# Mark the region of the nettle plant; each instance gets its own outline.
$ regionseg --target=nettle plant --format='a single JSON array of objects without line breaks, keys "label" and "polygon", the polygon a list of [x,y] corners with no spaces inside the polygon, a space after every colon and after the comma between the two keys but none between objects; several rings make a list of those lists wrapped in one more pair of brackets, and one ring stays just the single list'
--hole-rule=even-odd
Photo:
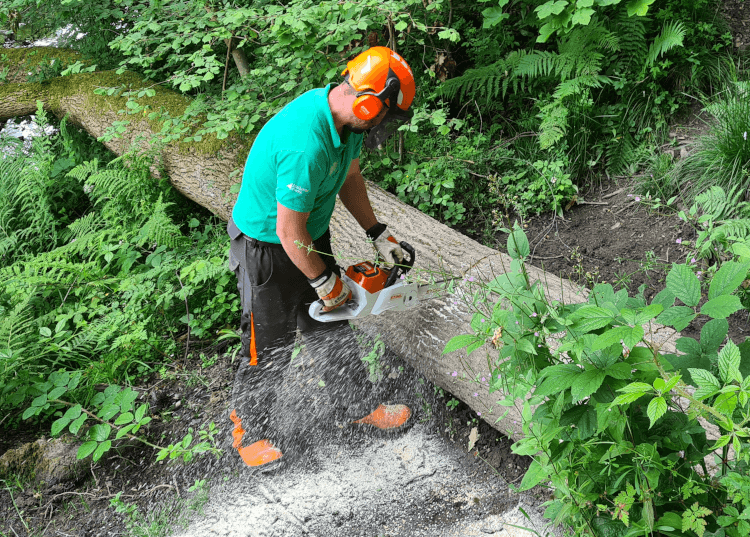
[{"label": "nettle plant", "polygon": [[[578,535],[634,536],[651,535],[714,537],[750,534],[750,487],[748,442],[750,414],[750,347],[727,341],[729,315],[741,309],[740,300],[732,294],[745,279],[750,263],[727,262],[713,275],[704,301],[699,280],[688,265],[673,265],[667,277],[667,287],[648,303],[642,296],[629,297],[624,289],[617,292],[608,284],[595,286],[586,303],[568,304],[547,299],[542,282],[531,282],[524,264],[530,245],[517,224],[509,237],[508,250],[513,260],[509,271],[484,286],[486,300],[472,320],[474,334],[459,336],[448,343],[446,351],[467,347],[472,350],[492,341],[498,353],[489,361],[492,370],[490,390],[503,393],[501,405],[510,406],[521,400],[524,439],[514,444],[513,451],[534,459],[520,486],[521,491],[546,483],[554,492],[544,515],[556,524],[565,523]],[[708,318],[698,339],[679,337],[674,354],[655,341],[669,339],[662,325],[681,330],[698,317]],[[719,435],[707,435],[705,423],[718,425]]]}]

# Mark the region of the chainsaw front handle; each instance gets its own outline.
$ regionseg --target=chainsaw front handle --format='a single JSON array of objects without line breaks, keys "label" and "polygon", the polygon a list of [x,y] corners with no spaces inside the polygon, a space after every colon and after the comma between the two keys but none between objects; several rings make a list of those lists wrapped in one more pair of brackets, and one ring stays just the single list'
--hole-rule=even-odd
[{"label": "chainsaw front handle", "polygon": [[408,255],[408,259],[404,255],[404,259],[399,263],[395,263],[385,284],[384,289],[393,285],[402,275],[406,275],[410,271],[414,264],[415,260],[415,250],[411,245],[402,240],[399,244],[404,252]]}]

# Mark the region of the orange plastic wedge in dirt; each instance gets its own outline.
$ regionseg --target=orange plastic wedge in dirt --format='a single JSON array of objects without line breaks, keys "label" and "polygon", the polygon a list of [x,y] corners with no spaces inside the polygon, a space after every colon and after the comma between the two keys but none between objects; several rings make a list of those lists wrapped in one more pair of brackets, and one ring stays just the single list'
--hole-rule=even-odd
[{"label": "orange plastic wedge in dirt", "polygon": [[245,464],[251,467],[258,467],[270,463],[279,459],[283,456],[281,451],[277,448],[267,439],[262,439],[248,446],[239,448],[238,452]]},{"label": "orange plastic wedge in dirt", "polygon": [[382,430],[395,430],[404,426],[408,421],[411,416],[411,411],[408,406],[402,404],[390,405],[380,404],[375,411],[361,419],[351,423],[356,424],[362,424],[371,425]]}]

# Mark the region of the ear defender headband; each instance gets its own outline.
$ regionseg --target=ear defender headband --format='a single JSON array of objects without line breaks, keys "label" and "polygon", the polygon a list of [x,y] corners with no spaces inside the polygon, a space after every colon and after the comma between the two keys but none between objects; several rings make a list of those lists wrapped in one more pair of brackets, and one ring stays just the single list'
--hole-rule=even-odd
[{"label": "ear defender headband", "polygon": [[357,93],[357,97],[353,104],[353,112],[356,117],[362,120],[368,121],[378,116],[381,112],[384,106],[390,106],[389,99],[400,92],[400,81],[395,72],[389,68],[388,75],[383,90],[379,92],[367,91],[360,91],[353,87],[349,79],[349,74],[346,75],[345,80]]}]

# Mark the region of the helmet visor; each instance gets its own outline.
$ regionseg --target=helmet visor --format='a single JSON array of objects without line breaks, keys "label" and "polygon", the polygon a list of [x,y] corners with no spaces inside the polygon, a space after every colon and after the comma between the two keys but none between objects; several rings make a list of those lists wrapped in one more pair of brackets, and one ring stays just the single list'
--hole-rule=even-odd
[{"label": "helmet visor", "polygon": [[395,132],[400,127],[402,123],[410,120],[413,115],[411,110],[405,111],[396,106],[390,108],[381,122],[370,130],[368,137],[365,141],[365,145],[368,149],[373,150],[379,149],[385,142],[389,136]]}]

